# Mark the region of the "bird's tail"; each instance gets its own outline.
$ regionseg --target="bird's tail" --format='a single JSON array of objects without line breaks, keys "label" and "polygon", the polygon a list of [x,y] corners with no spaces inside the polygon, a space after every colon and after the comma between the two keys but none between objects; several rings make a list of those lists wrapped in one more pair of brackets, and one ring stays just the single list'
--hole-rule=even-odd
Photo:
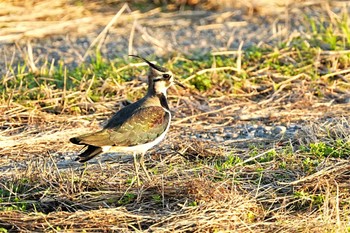
[{"label": "bird's tail", "polygon": [[102,147],[98,146],[94,146],[103,143],[109,139],[109,135],[108,132],[102,131],[99,132],[96,132],[88,134],[86,134],[76,137],[70,138],[70,142],[71,142],[78,145],[82,145],[86,146],[82,149],[86,149],[81,153],[79,154],[77,159],[75,160],[83,163],[91,159],[97,155],[103,152],[103,151]]},{"label": "bird's tail", "polygon": [[75,160],[80,162],[82,163],[87,161],[91,159],[102,152],[103,152],[102,148],[101,147],[91,146],[93,145],[88,145],[83,148],[86,148],[82,153],[78,155],[78,156]]}]

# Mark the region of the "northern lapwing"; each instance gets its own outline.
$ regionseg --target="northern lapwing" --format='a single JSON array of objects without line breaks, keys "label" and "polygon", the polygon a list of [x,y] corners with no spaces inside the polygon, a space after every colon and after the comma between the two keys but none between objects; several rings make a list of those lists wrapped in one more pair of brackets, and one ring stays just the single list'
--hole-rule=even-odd
[{"label": "northern lapwing", "polygon": [[83,163],[102,153],[110,151],[119,152],[132,153],[134,158],[134,165],[138,183],[140,186],[140,180],[138,171],[139,163],[150,181],[150,177],[144,163],[144,156],[147,151],[159,143],[163,140],[169,128],[171,120],[171,114],[167,100],[167,89],[175,83],[183,87],[183,85],[175,80],[172,72],[165,68],[154,64],[143,58],[135,55],[130,55],[141,59],[147,63],[150,68],[148,76],[148,89],[146,95],[139,100],[126,106],[114,114],[102,130],[71,138],[70,142],[80,145],[84,145],[84,151],[78,155],[76,160]]}]

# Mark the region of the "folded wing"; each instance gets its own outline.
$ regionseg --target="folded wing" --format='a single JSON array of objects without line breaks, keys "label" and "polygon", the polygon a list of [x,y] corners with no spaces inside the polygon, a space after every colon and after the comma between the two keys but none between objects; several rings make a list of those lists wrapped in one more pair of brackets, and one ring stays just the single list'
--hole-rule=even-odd
[{"label": "folded wing", "polygon": [[166,129],[170,121],[170,114],[164,110],[161,106],[148,106],[150,107],[140,108],[134,112],[134,114],[121,124],[113,126],[113,122],[109,122],[108,128],[106,128],[100,131],[79,136],[71,139],[71,142],[76,144],[83,145],[91,145],[96,147],[109,146],[133,146],[150,142],[154,140],[163,133]]}]

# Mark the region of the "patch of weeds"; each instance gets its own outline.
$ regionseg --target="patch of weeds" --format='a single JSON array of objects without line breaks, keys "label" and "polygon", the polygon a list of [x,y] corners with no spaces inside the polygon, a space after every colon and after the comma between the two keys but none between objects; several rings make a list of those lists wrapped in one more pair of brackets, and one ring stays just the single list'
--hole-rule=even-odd
[{"label": "patch of weeds", "polygon": [[248,222],[252,223],[256,220],[256,216],[254,212],[250,211],[247,213],[247,216]]},{"label": "patch of weeds", "polygon": [[310,143],[310,153],[315,156],[320,158],[322,157],[326,157],[333,153],[334,150],[333,147],[330,146],[323,142],[318,142],[320,143]]},{"label": "patch of weeds", "polygon": [[333,18],[336,20],[331,20],[323,18],[313,18],[309,17],[305,19],[309,24],[310,28],[309,29],[313,36],[313,40],[310,41],[315,45],[325,49],[332,50],[344,50],[349,48],[350,42],[350,32],[348,27],[349,23],[348,14],[344,14],[338,18]]},{"label": "patch of weeds", "polygon": [[279,168],[283,170],[285,170],[287,168],[287,164],[286,161],[283,161],[279,163]]},{"label": "patch of weeds", "polygon": [[252,46],[248,48],[245,51],[244,55],[246,59],[252,62],[261,62],[261,60],[263,57],[263,55],[268,53],[271,52],[271,49],[265,48],[261,48],[256,46]]},{"label": "patch of weeds", "polygon": [[153,194],[151,197],[154,202],[157,203],[162,203],[162,196],[158,194]]},{"label": "patch of weeds", "polygon": [[28,203],[27,198],[34,197],[32,196],[37,194],[36,193],[40,191],[39,188],[33,188],[33,184],[26,178],[23,178],[18,180],[14,182],[9,182],[5,184],[2,185],[4,185],[0,190],[0,210],[14,210],[25,211],[29,209],[36,208],[34,204]]},{"label": "patch of weeds", "polygon": [[350,154],[350,142],[347,142],[341,139],[336,139],[335,141],[327,143],[323,142],[310,143],[310,153],[315,156],[319,158],[331,157],[336,158],[348,158]]},{"label": "patch of weeds", "polygon": [[295,158],[294,155],[293,146],[291,145],[286,145],[288,146],[284,146],[281,151],[279,157],[281,160],[278,161],[278,165],[280,169],[284,170],[289,169],[293,167],[293,162]]},{"label": "patch of weeds", "polygon": [[189,202],[188,206],[194,207],[198,206],[198,205],[197,201],[191,201],[193,202]]},{"label": "patch of weeds", "polygon": [[205,91],[211,88],[212,86],[212,82],[211,78],[207,75],[199,75],[195,77],[191,82],[195,87],[197,89],[201,91]]},{"label": "patch of weeds", "polygon": [[[250,77],[250,71],[265,70],[270,74],[293,76],[304,73],[315,79],[319,78],[321,69],[327,71],[334,67],[335,59],[337,64],[337,68],[348,67],[350,63],[350,54],[341,54],[336,57],[320,57],[319,66],[315,67],[315,57],[319,57],[323,47],[333,50],[349,49],[350,40],[350,31],[348,27],[348,16],[344,15],[335,21],[310,18],[307,20],[312,38],[300,37],[294,38],[290,41],[279,44],[274,47],[268,46],[253,46],[246,48],[242,55],[241,73],[234,70],[237,66],[237,58],[231,56],[194,53],[190,56],[184,56],[167,62],[164,66],[168,67],[181,79],[187,78],[194,75],[188,82],[197,90],[203,92],[219,88],[218,94],[250,92],[244,88],[246,79],[250,78],[249,83],[260,82],[264,83],[271,82],[270,78],[259,77],[255,79]],[[116,84],[131,80],[140,74],[140,70],[145,71],[146,67],[134,68],[128,65],[131,61],[118,58],[111,61],[104,58],[97,50],[89,63],[82,64],[76,68],[68,69],[61,60],[52,68],[50,62],[46,62],[38,71],[32,72],[29,65],[25,63],[20,63],[8,68],[11,75],[0,81],[0,96],[6,103],[10,97],[15,102],[25,102],[29,100],[53,100],[51,101],[43,101],[43,108],[57,107],[57,98],[65,97],[63,102],[73,106],[82,99],[70,94],[76,92],[85,92],[84,96],[94,103],[113,96],[118,92],[118,88],[114,88]],[[75,113],[85,112],[76,106],[74,109],[64,108]],[[324,92],[320,90],[315,92],[317,96],[322,97]],[[272,84],[276,91],[280,87],[277,80],[276,85]],[[222,67],[234,68],[222,70],[216,69]],[[55,112],[62,112],[58,108]],[[35,105],[29,101],[32,107]],[[62,93],[66,93],[64,97]]]},{"label": "patch of weeds", "polygon": [[7,204],[6,206],[2,207],[0,207],[0,210],[11,211],[17,210],[22,211],[26,211],[30,207],[28,203],[19,199],[20,198],[16,197],[10,200],[11,204]]},{"label": "patch of weeds", "polygon": [[[189,82],[195,88],[200,91],[206,91],[213,88],[217,88],[219,86],[217,84],[222,82],[222,86],[223,84],[227,90],[232,90],[232,75],[236,75],[236,72],[232,70],[219,70],[220,68],[225,67],[236,67],[235,60],[230,57],[217,55],[213,56],[212,54],[194,54],[190,57],[186,57],[182,59],[179,59],[170,65],[170,69],[176,74],[181,76],[183,78],[187,78],[190,76],[194,75]],[[207,69],[207,72],[200,72]]]},{"label": "patch of weeds", "polygon": [[262,173],[266,170],[265,169],[261,167],[262,168],[256,168],[256,172],[261,174]]},{"label": "patch of weeds", "polygon": [[92,70],[92,71],[97,77],[101,77],[105,75],[107,73],[105,73],[109,68],[109,66],[107,62],[105,62],[100,52],[97,50],[95,53],[95,57],[92,57],[91,60],[90,66]]},{"label": "patch of weeds", "polygon": [[133,193],[126,193],[117,203],[120,205],[124,205],[132,203],[137,197],[137,195]]},{"label": "patch of weeds", "polygon": [[222,160],[216,161],[216,162],[214,166],[216,170],[220,172],[224,171],[233,167],[237,164],[243,161],[238,156],[232,155],[228,155],[230,156],[227,156],[226,160]]},{"label": "patch of weeds", "polygon": [[293,155],[293,146],[291,145],[287,145],[283,147],[282,152],[283,156],[285,157],[289,157]]},{"label": "patch of weeds", "polygon": [[[13,210],[18,210],[23,211],[27,210],[27,203],[23,202],[22,201],[18,196],[13,196],[12,198],[12,192],[9,191],[4,189],[0,189],[0,197],[1,195],[0,202],[0,210],[10,211]],[[5,201],[6,203],[6,204],[4,203]]]},{"label": "patch of weeds", "polygon": [[306,145],[300,145],[298,149],[302,152],[307,152],[305,153],[309,152],[309,147]]},{"label": "patch of weeds", "polygon": [[294,197],[299,200],[300,200],[300,204],[299,202],[301,208],[306,207],[311,207],[315,206],[318,208],[322,207],[324,203],[325,197],[323,194],[312,194],[302,191],[298,191],[294,192]]},{"label": "patch of weeds", "polygon": [[133,177],[126,179],[125,183],[129,185],[133,184],[137,178],[134,176]]},{"label": "patch of weeds", "polygon": [[315,172],[317,167],[320,163],[319,159],[312,159],[309,157],[307,157],[307,158],[303,160],[302,164],[303,168],[303,170],[309,173],[313,173]]},{"label": "patch of weeds", "polygon": [[158,167],[154,167],[148,170],[152,173],[150,174],[157,175],[160,173],[160,172]]},{"label": "patch of weeds", "polygon": [[251,145],[248,145],[249,149],[250,149],[249,154],[250,157],[254,157],[258,155],[259,154],[259,150],[257,145],[253,144],[249,144]]},{"label": "patch of weeds", "polygon": [[32,189],[31,185],[30,180],[26,178],[22,178],[22,179],[17,180],[14,182],[10,182],[6,185],[9,185],[7,186],[10,191],[4,191],[8,194],[11,195],[16,194],[14,195],[24,194],[28,192],[28,191]]},{"label": "patch of weeds", "polygon": [[259,157],[257,161],[260,163],[270,162],[270,161],[274,160],[277,154],[275,150],[271,150],[267,152],[263,155],[264,156]]},{"label": "patch of weeds", "polygon": [[[100,88],[105,81],[106,80],[112,78],[121,82],[129,79],[134,76],[135,69],[125,69],[115,70],[115,66],[126,66],[126,61],[119,59],[115,61],[105,61],[98,52],[95,57],[91,59],[91,63],[87,64],[83,64],[73,69],[69,70],[63,65],[63,62],[58,62],[58,65],[53,69],[49,69],[49,67],[42,67],[38,73],[32,72],[27,64],[18,64],[16,69],[10,67],[8,68],[11,74],[0,86],[0,92],[5,100],[10,97],[14,100],[19,102],[25,100],[37,100],[53,98],[53,96],[47,96],[48,92],[45,90],[60,90],[72,92],[79,91],[84,91],[89,90],[88,94],[93,101],[98,101],[99,99],[104,93]],[[49,66],[52,64],[47,64],[45,65]],[[108,93],[112,92],[108,89]]]},{"label": "patch of weeds", "polygon": [[[249,153],[249,157],[253,158],[257,156],[258,158],[247,163],[248,164],[262,163],[269,162],[275,159],[277,155],[277,152],[273,149],[271,149],[265,152],[262,152],[261,151],[266,149],[265,146],[266,145],[258,145],[254,144],[252,145],[248,145],[250,150]],[[259,154],[263,154],[261,153],[265,153],[264,154],[260,156]]]}]

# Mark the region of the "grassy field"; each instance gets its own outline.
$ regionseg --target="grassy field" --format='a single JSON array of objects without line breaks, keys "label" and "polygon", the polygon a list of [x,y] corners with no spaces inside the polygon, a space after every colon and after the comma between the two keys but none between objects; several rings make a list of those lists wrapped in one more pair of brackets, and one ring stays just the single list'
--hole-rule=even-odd
[{"label": "grassy field", "polygon": [[[147,66],[132,58],[106,59],[99,50],[102,42],[99,38],[89,50],[89,61],[70,67],[63,62],[36,62],[29,43],[21,59],[14,58],[1,67],[0,92],[0,232],[244,232],[350,232],[350,116],[350,38],[349,3],[345,1],[336,6],[342,10],[336,11],[324,2],[310,15],[301,15],[303,32],[287,31],[285,37],[272,43],[261,43],[223,51],[183,53],[176,52],[163,56],[151,55],[147,57],[172,70],[187,89],[173,88],[169,91],[170,106],[174,114],[171,127],[166,139],[146,155],[146,164],[153,181],[148,181],[142,172],[142,186],[136,185],[131,155],[109,154],[85,164],[79,164],[73,160],[81,148],[68,142],[69,137],[98,129],[114,112],[122,107],[121,102],[125,100],[135,101],[145,94]],[[65,20],[70,23],[80,17],[91,14],[94,4],[81,11],[77,10],[84,2],[77,1],[74,8],[67,8]],[[252,127],[256,130],[260,127],[271,132],[268,136],[241,136],[245,131],[248,135]],[[1,35],[0,39],[22,39],[35,29],[31,28],[23,33]],[[192,6],[170,4],[166,10],[163,5],[156,9],[164,13]],[[122,8],[107,2],[105,7],[117,12]],[[47,28],[39,37],[49,37],[51,32]],[[8,1],[8,6],[17,7],[16,2]],[[291,135],[283,130],[294,127]],[[248,9],[246,13],[255,12],[260,9]],[[10,24],[5,24],[6,31],[10,32]],[[137,14],[149,15],[148,11]],[[50,25],[39,20],[42,25]]]}]

